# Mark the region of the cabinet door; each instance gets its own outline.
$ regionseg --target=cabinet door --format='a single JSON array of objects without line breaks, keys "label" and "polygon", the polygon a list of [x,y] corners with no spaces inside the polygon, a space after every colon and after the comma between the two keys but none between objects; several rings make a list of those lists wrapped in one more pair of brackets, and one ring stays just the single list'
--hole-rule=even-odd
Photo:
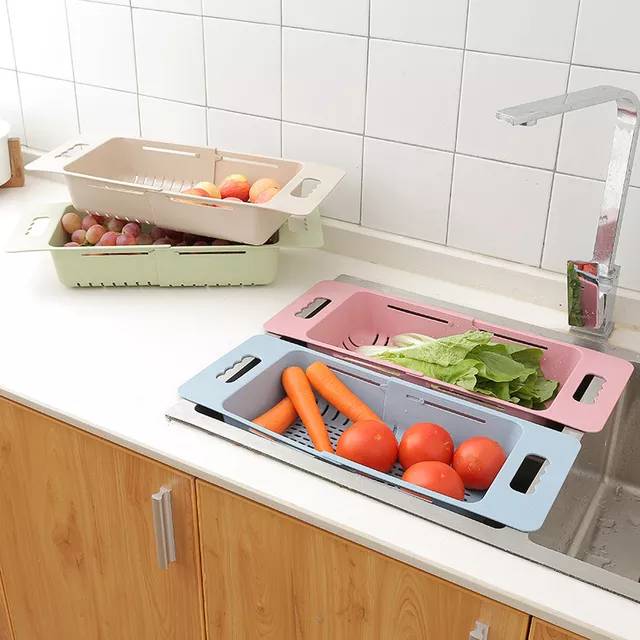
[{"label": "cabinet door", "polygon": [[[68,640],[77,638],[103,640],[153,640],[198,639],[203,637],[200,571],[195,508],[195,484],[191,477],[19,405],[0,398],[0,563],[15,640]],[[163,571],[158,565],[150,495],[163,486],[171,489],[177,561]]]},{"label": "cabinet door", "polygon": [[529,618],[524,614],[307,524],[203,482],[197,481],[200,527],[205,593],[205,608],[209,639],[336,640],[468,640],[477,620],[488,624],[490,640],[526,640]]},{"label": "cabinet door", "polygon": [[13,640],[13,638],[5,596],[3,587],[1,573],[0,576],[0,640]]},{"label": "cabinet door", "polygon": [[538,619],[533,618],[529,638],[529,640],[586,640],[586,638],[582,637]]}]

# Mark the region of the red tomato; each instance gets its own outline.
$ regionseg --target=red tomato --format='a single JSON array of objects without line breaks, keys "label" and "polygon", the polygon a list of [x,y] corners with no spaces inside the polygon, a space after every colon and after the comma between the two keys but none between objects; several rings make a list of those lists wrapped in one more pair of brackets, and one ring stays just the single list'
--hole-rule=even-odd
[{"label": "red tomato", "polygon": [[465,487],[472,489],[486,490],[490,486],[506,460],[506,455],[500,444],[490,438],[477,436],[464,441],[456,450],[453,457],[453,467],[463,480]]},{"label": "red tomato", "polygon": [[405,470],[418,462],[427,461],[439,461],[450,465],[454,449],[454,443],[449,433],[441,426],[431,423],[415,423],[404,432],[399,447],[399,460]]},{"label": "red tomato", "polygon": [[372,420],[363,420],[355,423],[345,430],[338,441],[336,451],[338,455],[383,472],[388,472],[396,461],[398,453],[398,446],[395,436],[388,426],[380,422]]},{"label": "red tomato", "polygon": [[462,501],[464,497],[464,485],[462,480],[455,470],[445,463],[438,461],[423,461],[413,465],[406,470],[403,475],[403,480]]}]

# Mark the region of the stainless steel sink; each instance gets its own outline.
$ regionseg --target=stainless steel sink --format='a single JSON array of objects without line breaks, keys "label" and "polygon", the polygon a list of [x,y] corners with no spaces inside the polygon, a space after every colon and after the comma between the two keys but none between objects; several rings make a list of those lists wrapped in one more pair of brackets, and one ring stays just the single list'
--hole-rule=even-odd
[{"label": "stainless steel sink", "polygon": [[528,534],[491,522],[482,522],[426,502],[409,499],[395,492],[391,500],[384,486],[373,489],[354,473],[346,475],[324,463],[322,468],[315,468],[303,453],[301,458],[283,451],[284,447],[221,423],[197,411],[191,403],[182,400],[168,412],[168,417],[194,426],[322,476],[329,480],[379,499],[446,527],[597,586],[640,602],[640,440],[640,354],[616,348],[603,341],[591,339],[579,334],[562,334],[419,296],[408,292],[341,275],[340,280],[465,313],[492,322],[591,348],[624,358],[634,364],[634,373],[611,418],[600,433],[582,435],[564,426],[563,430],[582,440],[582,448],[573,468],[541,529]]}]

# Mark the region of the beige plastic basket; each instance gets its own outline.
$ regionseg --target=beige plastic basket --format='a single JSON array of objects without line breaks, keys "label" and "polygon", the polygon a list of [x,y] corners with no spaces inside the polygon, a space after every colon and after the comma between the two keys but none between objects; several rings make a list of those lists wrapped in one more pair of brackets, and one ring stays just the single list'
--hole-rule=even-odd
[{"label": "beige plastic basket", "polygon": [[[141,222],[149,222],[172,229],[254,245],[262,245],[282,226],[289,216],[307,216],[313,212],[344,176],[344,171],[328,166],[232,152],[212,148],[182,145],[131,138],[118,137],[94,144],[80,138],[61,146],[29,164],[27,170],[58,173],[65,176],[73,205],[80,211],[90,211]],[[221,182],[225,176],[234,173],[245,174],[251,183],[260,178],[273,178],[283,185],[279,193],[268,202],[260,205],[187,195],[180,193],[200,181]]]},{"label": "beige plastic basket", "polygon": [[70,287],[143,286],[219,286],[268,284],[276,278],[280,247],[318,247],[322,245],[322,235],[319,212],[315,212],[301,221],[301,228],[293,232],[285,225],[279,230],[277,242],[260,246],[239,245],[182,247],[165,245],[97,247],[63,247],[68,238],[61,225],[61,217],[68,211],[73,211],[74,207],[68,203],[52,203],[39,206],[25,214],[7,248],[9,252],[50,251],[60,282]]}]

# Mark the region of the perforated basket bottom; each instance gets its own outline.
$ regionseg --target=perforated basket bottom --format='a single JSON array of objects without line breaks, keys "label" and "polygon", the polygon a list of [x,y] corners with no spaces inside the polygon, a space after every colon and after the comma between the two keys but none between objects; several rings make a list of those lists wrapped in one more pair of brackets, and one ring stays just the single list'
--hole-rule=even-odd
[{"label": "perforated basket bottom", "polygon": [[[320,399],[318,405],[328,431],[329,437],[334,448],[334,450],[341,435],[350,426],[351,421],[324,400]],[[311,449],[315,448],[302,422],[298,419],[283,435]],[[465,489],[464,502],[476,502],[481,499],[485,492],[483,491],[474,491]],[[398,461],[390,471],[390,475],[399,478],[403,476],[403,469]],[[394,425],[389,425],[392,429],[397,438],[397,427]]]}]

